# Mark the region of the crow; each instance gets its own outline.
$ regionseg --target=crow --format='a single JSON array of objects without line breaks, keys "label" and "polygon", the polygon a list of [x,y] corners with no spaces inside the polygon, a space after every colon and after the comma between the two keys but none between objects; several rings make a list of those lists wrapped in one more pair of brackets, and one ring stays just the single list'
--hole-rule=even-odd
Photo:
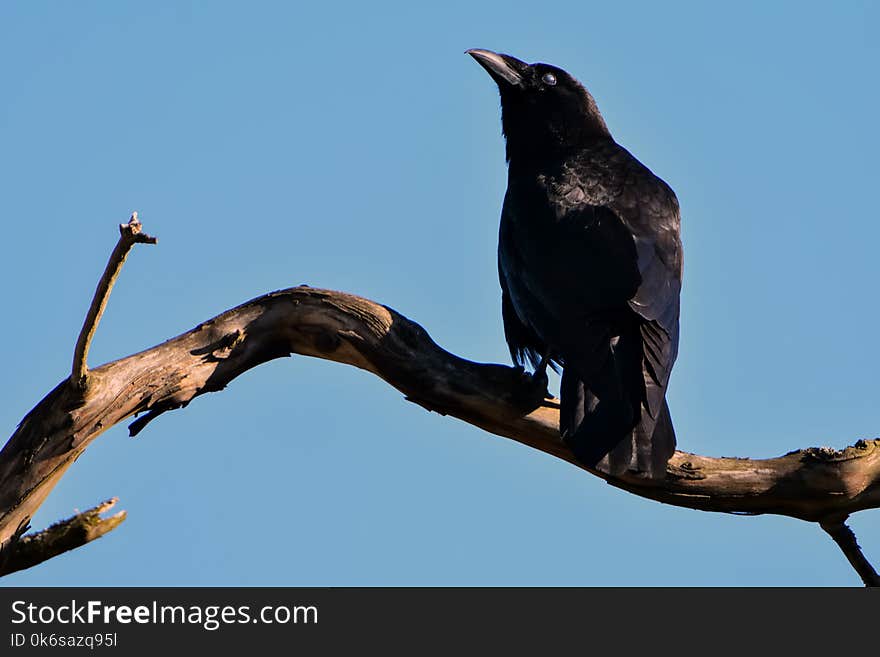
[{"label": "crow", "polygon": [[500,220],[498,259],[504,333],[514,364],[535,368],[534,379],[546,383],[546,367],[562,367],[560,434],[579,462],[593,469],[616,476],[628,471],[647,478],[662,478],[677,443],[665,396],[679,341],[679,303],[682,275],[679,204],[673,190],[613,139],[590,93],[565,70],[543,63],[528,64],[512,56],[481,49],[466,50],[498,84],[509,177]]}]

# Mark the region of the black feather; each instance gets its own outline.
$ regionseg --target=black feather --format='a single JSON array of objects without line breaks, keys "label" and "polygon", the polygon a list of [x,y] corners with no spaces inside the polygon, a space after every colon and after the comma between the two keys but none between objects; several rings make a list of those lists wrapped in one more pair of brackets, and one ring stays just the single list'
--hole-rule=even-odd
[{"label": "black feather", "polygon": [[[565,71],[545,64],[527,64],[510,56],[478,50],[470,52],[499,85],[509,165],[508,185],[501,218],[498,259],[505,336],[514,362],[536,368],[544,356],[562,367],[560,431],[580,462],[615,475],[630,469],[652,477],[664,477],[666,463],[675,450],[675,436],[664,395],[678,350],[682,259],[679,207],[673,191],[612,138],[591,94]],[[547,73],[552,71],[556,84],[546,84]]]}]

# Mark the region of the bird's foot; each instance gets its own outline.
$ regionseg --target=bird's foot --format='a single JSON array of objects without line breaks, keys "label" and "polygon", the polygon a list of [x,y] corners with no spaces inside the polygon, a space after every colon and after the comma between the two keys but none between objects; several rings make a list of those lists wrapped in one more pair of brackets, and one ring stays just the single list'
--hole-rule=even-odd
[{"label": "bird's foot", "polygon": [[541,369],[533,373],[527,372],[522,367],[518,367],[513,368],[516,374],[516,391],[515,396],[518,404],[531,409],[535,408],[540,405],[546,399],[553,398],[548,389],[548,378],[545,371]]},{"label": "bird's foot", "polygon": [[549,381],[546,371],[546,366],[543,366],[528,376],[531,380],[531,384],[535,389],[540,391],[544,398],[548,398],[552,397],[548,389]]}]

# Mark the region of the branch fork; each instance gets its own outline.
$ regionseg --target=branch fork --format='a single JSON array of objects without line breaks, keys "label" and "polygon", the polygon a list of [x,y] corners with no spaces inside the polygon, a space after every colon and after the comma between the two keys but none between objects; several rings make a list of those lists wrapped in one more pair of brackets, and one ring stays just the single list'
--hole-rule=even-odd
[{"label": "branch fork", "polygon": [[120,237],[111,255],[97,287],[75,347],[70,383],[83,392],[86,388],[88,380],[87,358],[90,346],[98,325],[106,307],[110,294],[130,250],[136,243],[156,244],[158,239],[142,232],[142,225],[139,220],[137,212],[133,212],[128,223],[119,225]]}]

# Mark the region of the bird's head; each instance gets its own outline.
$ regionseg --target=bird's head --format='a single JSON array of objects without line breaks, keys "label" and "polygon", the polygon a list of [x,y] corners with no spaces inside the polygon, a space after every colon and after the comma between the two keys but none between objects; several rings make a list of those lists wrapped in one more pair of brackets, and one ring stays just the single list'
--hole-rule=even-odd
[{"label": "bird's head", "polygon": [[576,79],[560,68],[542,63],[528,64],[512,56],[481,49],[466,50],[489,74],[499,87],[502,113],[502,129],[507,141],[507,160],[512,161],[519,159],[540,160],[561,156],[594,140],[610,138],[610,134],[592,96]]}]

